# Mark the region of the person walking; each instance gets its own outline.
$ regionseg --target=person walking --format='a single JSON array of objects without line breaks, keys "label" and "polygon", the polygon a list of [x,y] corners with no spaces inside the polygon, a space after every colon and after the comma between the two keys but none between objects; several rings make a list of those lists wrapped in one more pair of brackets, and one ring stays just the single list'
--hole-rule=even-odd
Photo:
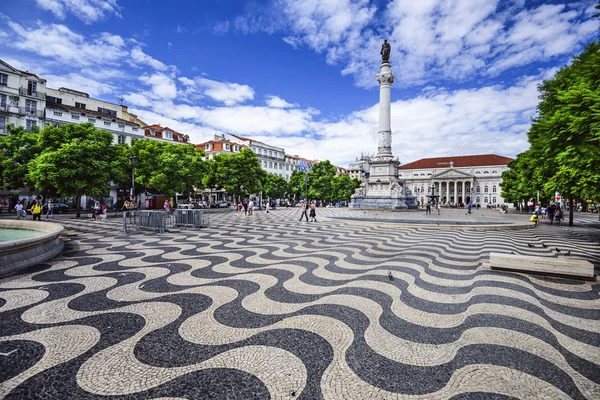
[{"label": "person walking", "polygon": [[17,220],[19,220],[23,218],[23,206],[21,203],[21,201],[18,201],[15,206],[14,209],[16,211],[17,215]]},{"label": "person walking", "polygon": [[311,222],[317,222],[316,215],[316,209],[315,204],[313,201],[310,206],[310,214]]},{"label": "person walking", "polygon": [[248,214],[249,216],[253,215],[253,208],[254,204],[253,200],[250,200],[248,203]]},{"label": "person walking", "polygon": [[468,209],[468,214],[471,214],[472,212],[472,203],[469,201],[467,205]]},{"label": "person walking", "polygon": [[34,222],[37,218],[38,221],[42,221],[41,220],[42,207],[40,203],[36,201],[35,200],[32,204],[32,205],[30,210],[32,214],[33,220]]},{"label": "person walking", "polygon": [[441,213],[441,204],[439,201],[437,204],[437,212],[439,216]]},{"label": "person walking", "polygon": [[245,216],[247,216],[248,210],[248,203],[245,199],[243,203],[244,212]]},{"label": "person walking", "polygon": [[237,205],[237,216],[240,216],[241,214],[241,213],[243,206],[241,201],[239,201]]},{"label": "person walking", "polygon": [[46,217],[47,219],[51,217],[54,218],[53,211],[53,206],[51,201],[49,200],[47,203],[47,210]]},{"label": "person walking", "polygon": [[270,206],[270,202],[268,200],[265,204],[265,213],[269,213]]},{"label": "person walking", "polygon": [[167,217],[170,213],[170,205],[168,199],[166,199],[164,203],[164,207]]},{"label": "person walking", "polygon": [[426,214],[431,214],[431,204],[429,201],[426,206]]},{"label": "person walking", "polygon": [[303,199],[300,200],[301,208],[301,216],[299,221],[302,221],[303,217],[306,217],[306,222],[308,222],[309,221],[307,213],[307,206]]}]

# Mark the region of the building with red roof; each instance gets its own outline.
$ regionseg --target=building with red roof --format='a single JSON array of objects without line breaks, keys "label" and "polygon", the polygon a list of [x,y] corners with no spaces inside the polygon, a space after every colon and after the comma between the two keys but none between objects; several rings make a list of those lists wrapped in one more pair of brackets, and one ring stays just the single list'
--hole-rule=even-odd
[{"label": "building with red roof", "polygon": [[501,194],[500,185],[502,181],[501,174],[508,169],[508,164],[513,158],[491,154],[482,154],[484,155],[451,156],[420,159],[406,164],[399,167],[399,178],[404,180],[406,188],[410,190],[421,204],[428,201],[428,195],[434,194],[443,204],[467,204],[470,200],[473,204],[492,205],[504,204],[504,200]]}]

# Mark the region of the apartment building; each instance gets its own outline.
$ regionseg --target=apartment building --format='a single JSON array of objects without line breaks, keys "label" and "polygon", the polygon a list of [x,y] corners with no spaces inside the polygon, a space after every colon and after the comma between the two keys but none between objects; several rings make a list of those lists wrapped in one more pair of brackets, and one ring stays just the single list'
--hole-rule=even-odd
[{"label": "apartment building", "polygon": [[0,60],[0,134],[6,134],[7,125],[21,126],[27,129],[34,127],[44,128],[44,113],[46,93],[46,80],[38,75],[25,71],[18,70],[4,61]]}]

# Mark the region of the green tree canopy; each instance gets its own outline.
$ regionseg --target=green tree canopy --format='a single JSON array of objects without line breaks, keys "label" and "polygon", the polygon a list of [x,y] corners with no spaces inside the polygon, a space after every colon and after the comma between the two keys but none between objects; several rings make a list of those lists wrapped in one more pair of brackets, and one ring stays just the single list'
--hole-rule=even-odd
[{"label": "green tree canopy", "polygon": [[327,159],[326,161],[322,161],[313,165],[311,172],[309,172],[309,185],[310,183],[309,195],[311,198],[325,200],[331,200],[334,195],[334,178],[336,174],[336,167],[331,164]]},{"label": "green tree canopy", "polygon": [[334,194],[330,200],[337,201],[349,201],[351,196],[354,192],[357,187],[356,181],[352,179],[346,174],[341,174],[334,177],[333,182],[333,186]]},{"label": "green tree canopy", "polygon": [[259,159],[253,151],[244,147],[240,152],[231,154],[220,154],[216,155],[211,159],[208,173],[202,182],[207,186],[213,188],[223,188],[228,194],[233,195],[235,199],[250,193],[258,193],[262,191],[268,175],[261,167]]},{"label": "green tree canopy", "polygon": [[271,199],[279,199],[284,197],[288,190],[288,183],[283,177],[275,175],[269,174],[268,173],[265,185],[263,191],[263,197]]},{"label": "green tree canopy", "polygon": [[58,127],[48,126],[40,132],[38,144],[42,149],[41,154],[29,163],[28,179],[34,184],[37,189],[44,190],[51,188],[59,195],[76,197],[77,211],[77,217],[80,217],[80,199],[83,194],[99,196],[107,192],[109,182],[114,175],[119,173],[113,170],[113,163],[117,155],[112,144],[114,135],[106,131],[97,129],[91,124],[85,124],[68,124]]},{"label": "green tree canopy", "polygon": [[291,174],[290,179],[288,183],[288,192],[294,196],[297,200],[301,195],[306,195],[307,183],[306,181],[307,173],[303,171],[295,170]]},{"label": "green tree canopy", "polygon": [[30,162],[36,158],[40,153],[41,149],[38,143],[39,137],[39,132],[36,126],[31,131],[27,131],[22,127],[15,127],[8,125],[8,135],[0,137],[0,186],[3,186],[10,190],[25,189],[33,190],[34,183],[30,181],[28,175]]},{"label": "green tree canopy", "polygon": [[135,182],[156,193],[161,193],[171,197],[178,193],[193,193],[195,188],[201,188],[203,177],[207,170],[207,165],[203,158],[205,153],[191,145],[175,144],[147,139],[136,140],[131,149],[131,154],[137,158],[137,163],[135,169]]},{"label": "green tree canopy", "polygon": [[569,224],[572,225],[573,200],[577,198],[584,200],[597,200],[600,192],[600,43],[596,41],[587,45],[582,53],[574,57],[572,63],[558,71],[552,79],[544,81],[538,88],[541,100],[538,106],[538,115],[534,119],[528,135],[531,148],[518,156],[515,165],[511,165],[513,171],[503,174],[503,191],[512,199],[521,196],[531,195],[531,191],[540,190],[546,197],[557,191],[571,202]]}]

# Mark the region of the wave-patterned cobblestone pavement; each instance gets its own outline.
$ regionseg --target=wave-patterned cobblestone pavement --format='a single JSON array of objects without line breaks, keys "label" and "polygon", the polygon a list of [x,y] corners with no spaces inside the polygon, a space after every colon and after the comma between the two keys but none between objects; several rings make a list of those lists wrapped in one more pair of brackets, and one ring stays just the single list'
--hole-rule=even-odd
[{"label": "wave-patterned cobblestone pavement", "polygon": [[[492,251],[562,258],[565,252],[600,265],[600,245],[582,230],[544,226],[536,229],[487,232],[410,229],[352,224],[328,216],[357,216],[352,210],[319,210],[319,223],[297,222],[298,211],[291,209],[238,217],[232,213],[212,214],[210,229],[152,234],[121,235],[118,218],[100,222],[63,220],[67,228],[65,252],[58,258],[24,274],[0,280],[0,399],[146,399],[150,398],[205,399],[466,399],[475,398],[600,399],[600,284],[495,271],[480,267]],[[487,210],[476,217],[483,221],[505,218]],[[360,217],[395,218],[396,213],[360,213]],[[445,212],[444,217],[464,218],[461,211]],[[403,214],[409,218],[426,218],[423,214]]]}]

